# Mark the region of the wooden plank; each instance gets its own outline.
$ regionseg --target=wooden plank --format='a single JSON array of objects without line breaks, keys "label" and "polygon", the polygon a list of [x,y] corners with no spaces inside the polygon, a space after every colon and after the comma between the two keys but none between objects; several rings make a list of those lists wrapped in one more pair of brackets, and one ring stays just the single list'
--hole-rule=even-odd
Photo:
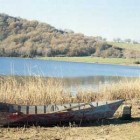
[{"label": "wooden plank", "polygon": [[13,112],[14,112],[13,106],[10,105],[9,108],[8,112],[12,113]]},{"label": "wooden plank", "polygon": [[48,105],[46,109],[47,114],[49,112],[53,112],[54,110],[54,105],[52,104],[53,105]]},{"label": "wooden plank", "polygon": [[12,105],[11,107],[13,110],[13,112],[18,112],[18,105]]},{"label": "wooden plank", "polygon": [[37,106],[37,114],[42,114],[46,113],[46,109],[43,109],[47,107],[45,106]]},{"label": "wooden plank", "polygon": [[26,106],[26,114],[29,114],[29,106]]},{"label": "wooden plank", "polygon": [[9,109],[8,105],[4,103],[0,103],[0,112],[5,112],[9,110]]},{"label": "wooden plank", "polygon": [[18,112],[21,112],[21,107],[22,106],[18,105]]},{"label": "wooden plank", "polygon": [[19,105],[9,105],[8,108],[8,112],[12,113],[16,112],[20,112],[21,108],[21,106]]},{"label": "wooden plank", "polygon": [[35,114],[39,114],[38,113],[37,107],[39,106],[35,106]]},{"label": "wooden plank", "polygon": [[29,106],[29,110],[28,114],[36,114],[35,106]]},{"label": "wooden plank", "polygon": [[[76,104],[73,104],[74,105],[68,108],[65,108],[61,110],[57,110],[49,113],[58,113],[59,112],[67,111],[67,110],[74,110],[76,107],[77,109],[79,108],[79,104],[76,103]],[[80,104],[80,107],[85,106],[85,105],[89,105],[89,103],[82,103],[82,104]],[[75,106],[74,106],[75,105]]]},{"label": "wooden plank", "polygon": [[23,114],[27,114],[27,106],[26,105],[22,105],[21,107],[21,111]]},{"label": "wooden plank", "polygon": [[46,114],[46,106],[44,104],[44,114]]}]

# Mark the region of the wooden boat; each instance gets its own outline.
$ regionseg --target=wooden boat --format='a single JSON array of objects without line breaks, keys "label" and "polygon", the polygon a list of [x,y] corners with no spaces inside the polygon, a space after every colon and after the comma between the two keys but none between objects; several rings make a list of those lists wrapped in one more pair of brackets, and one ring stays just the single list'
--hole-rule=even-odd
[{"label": "wooden boat", "polygon": [[100,102],[80,103],[72,103],[59,105],[53,104],[41,106],[36,106],[30,105],[32,106],[24,105],[18,105],[14,104],[0,103],[0,125],[20,124],[31,124],[52,125],[59,124],[64,122],[68,122],[87,121],[91,121],[99,119],[110,118],[112,117],[115,112],[122,103],[125,100],[114,100],[116,101]]}]

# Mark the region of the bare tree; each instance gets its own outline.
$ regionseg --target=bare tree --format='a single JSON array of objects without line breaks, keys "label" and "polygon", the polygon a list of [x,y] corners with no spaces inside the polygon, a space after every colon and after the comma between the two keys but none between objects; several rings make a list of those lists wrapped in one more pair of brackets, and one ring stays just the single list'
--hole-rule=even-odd
[{"label": "bare tree", "polygon": [[127,38],[129,39],[125,39],[126,44],[127,43],[131,43],[131,39]]}]

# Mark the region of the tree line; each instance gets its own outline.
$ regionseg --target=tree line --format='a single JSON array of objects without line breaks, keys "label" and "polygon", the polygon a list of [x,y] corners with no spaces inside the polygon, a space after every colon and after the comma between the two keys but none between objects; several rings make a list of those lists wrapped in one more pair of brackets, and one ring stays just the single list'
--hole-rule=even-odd
[{"label": "tree line", "polygon": [[99,37],[86,36],[80,33],[75,33],[71,30],[65,30],[57,29],[50,25],[46,23],[41,23],[35,20],[30,21],[25,19],[12,17],[5,14],[0,14],[0,56],[4,56],[25,57],[46,56],[91,56],[112,57],[124,57],[124,49],[123,49],[107,44],[106,39]]},{"label": "tree line", "polygon": [[122,43],[126,43],[139,44],[140,42],[139,42],[135,40],[133,40],[129,38],[124,39],[118,38],[114,38],[113,41],[115,42]]}]

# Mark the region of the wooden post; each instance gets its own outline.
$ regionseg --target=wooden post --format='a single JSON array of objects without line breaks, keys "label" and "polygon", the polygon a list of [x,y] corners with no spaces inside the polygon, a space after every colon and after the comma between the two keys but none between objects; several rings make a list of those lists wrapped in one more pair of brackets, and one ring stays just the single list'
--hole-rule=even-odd
[{"label": "wooden post", "polygon": [[122,110],[123,108],[122,112],[123,110],[122,115],[122,119],[125,120],[131,120],[131,112],[132,106],[130,105],[123,105],[123,106]]}]

